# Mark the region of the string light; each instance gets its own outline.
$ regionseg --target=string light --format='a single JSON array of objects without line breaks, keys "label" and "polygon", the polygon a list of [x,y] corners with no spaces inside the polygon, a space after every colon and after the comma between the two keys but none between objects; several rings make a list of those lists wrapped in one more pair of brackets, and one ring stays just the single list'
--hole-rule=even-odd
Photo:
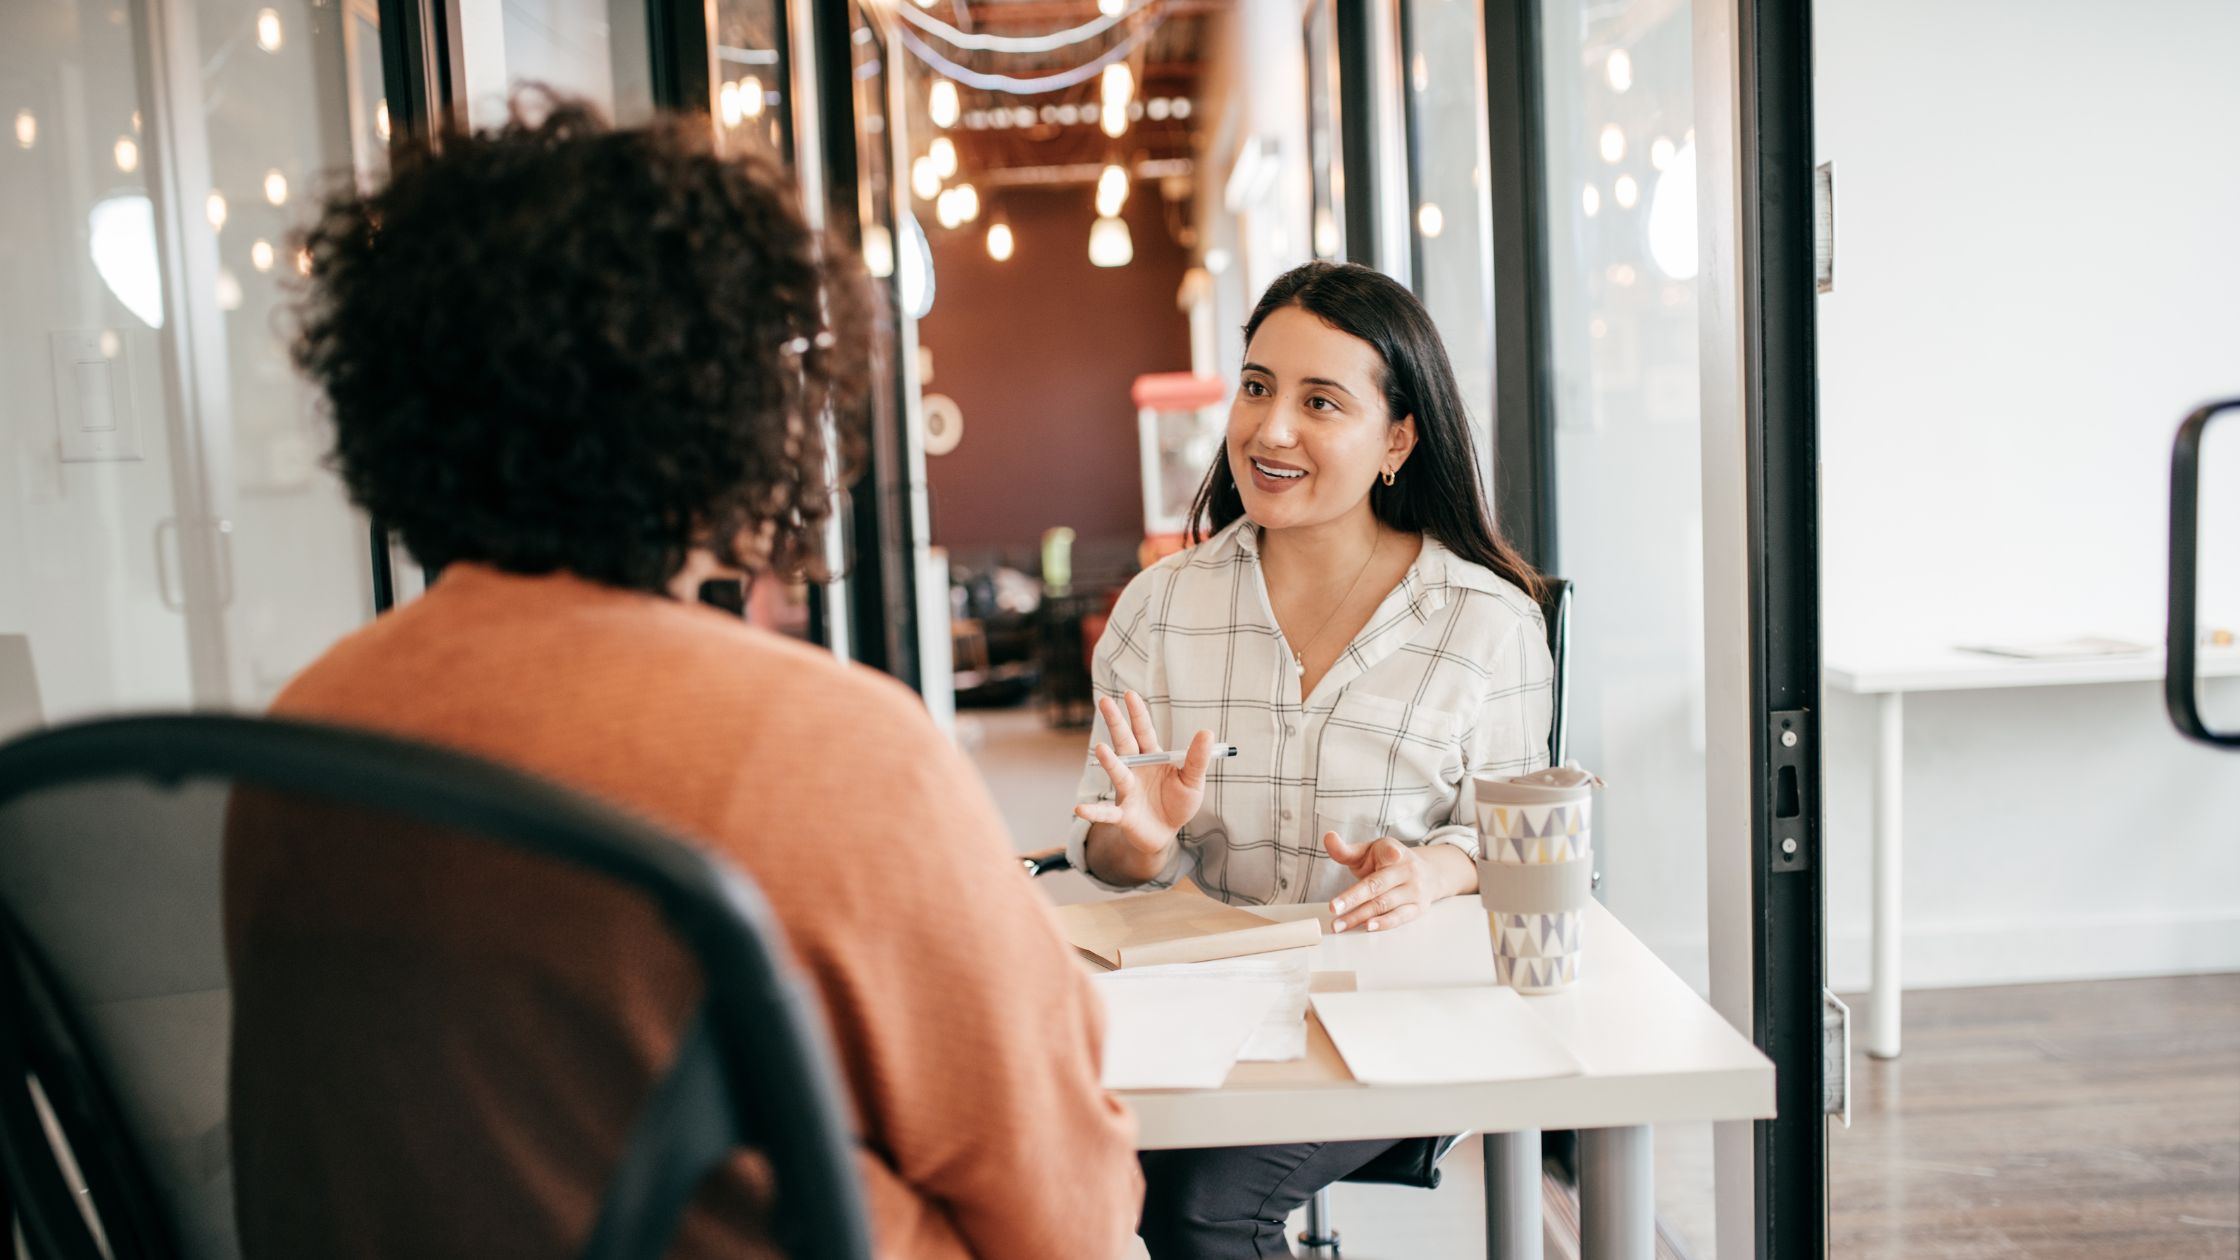
[{"label": "string light", "polygon": [[1098,0],[1098,11],[1105,17],[1117,17],[1125,11],[1127,0]]},{"label": "string light", "polygon": [[956,198],[960,221],[969,222],[978,218],[980,211],[980,200],[976,189],[971,183],[964,183],[955,186],[952,191]]},{"label": "string light", "polygon": [[718,90],[718,111],[726,129],[734,129],[740,126],[743,118],[740,100],[740,92],[738,83],[731,81],[725,81]]},{"label": "string light", "polygon": [[272,7],[259,10],[255,20],[256,37],[259,47],[268,53],[277,53],[284,43],[284,32],[279,14]]},{"label": "string light", "polygon": [[264,177],[263,184],[264,195],[269,204],[276,207],[285,204],[289,195],[288,181],[282,172],[275,168],[268,171]]},{"label": "string light", "polygon": [[989,227],[986,236],[986,246],[989,257],[998,262],[1006,262],[1013,256],[1015,249],[1014,235],[1008,223],[998,221]]},{"label": "string light", "polygon": [[1606,162],[1615,164],[1623,158],[1626,148],[1626,141],[1623,131],[1615,124],[1609,124],[1602,129],[1599,139],[1599,152]]},{"label": "string light", "polygon": [[206,199],[206,217],[213,231],[222,231],[227,221],[229,209],[227,201],[221,192],[213,190]]},{"label": "string light", "polygon": [[937,175],[944,180],[954,176],[958,169],[958,157],[955,143],[947,136],[935,137],[930,146],[928,156]]},{"label": "string light", "polygon": [[275,260],[274,248],[268,240],[260,238],[252,243],[249,253],[252,264],[255,270],[261,273],[269,272],[273,267]]},{"label": "string light", "polygon": [[16,114],[14,120],[14,134],[19,147],[26,149],[34,147],[37,139],[38,125],[36,115],[29,109],[20,109]]},{"label": "string light", "polygon": [[1639,197],[1639,186],[1631,175],[1620,175],[1614,183],[1613,192],[1614,198],[1620,207],[1628,209],[1632,208],[1637,204]]},{"label": "string light", "polygon": [[758,76],[748,74],[739,81],[739,108],[743,118],[756,119],[763,115],[766,105],[765,89]]},{"label": "string light", "polygon": [[1420,206],[1417,215],[1417,222],[1420,233],[1426,238],[1437,238],[1443,230],[1444,223],[1443,212],[1437,204],[1428,202]]},{"label": "string light", "polygon": [[128,136],[121,136],[115,143],[113,150],[114,163],[120,172],[129,173],[135,172],[139,164],[139,150],[136,141]]},{"label": "string light", "polygon": [[911,180],[913,191],[921,200],[932,200],[940,193],[942,181],[930,157],[922,156],[914,160],[911,170]]}]

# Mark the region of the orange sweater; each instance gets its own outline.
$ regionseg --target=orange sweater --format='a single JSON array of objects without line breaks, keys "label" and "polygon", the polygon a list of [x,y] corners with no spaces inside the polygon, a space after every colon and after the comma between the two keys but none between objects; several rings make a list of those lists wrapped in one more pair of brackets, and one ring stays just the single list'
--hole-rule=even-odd
[{"label": "orange sweater", "polygon": [[[527,577],[461,564],[424,597],[342,641],[285,690],[275,712],[378,729],[466,750],[571,785],[721,850],[760,885],[822,1003],[858,1125],[859,1160],[881,1258],[1033,1260],[1121,1255],[1141,1205],[1130,1118],[1098,1085],[1100,1015],[1094,995],[1005,844],[1003,825],[975,775],[903,687],[707,609],[560,576]],[[477,870],[426,869],[462,861],[455,845],[360,862],[347,842],[303,862],[304,846],[239,840],[227,870],[238,1004],[234,1117],[243,1232],[250,1255],[560,1255],[580,1244],[610,1160],[697,993],[690,965],[602,891],[543,872],[473,858]],[[703,1189],[673,1256],[763,1255],[758,1167],[745,1157]],[[502,935],[536,955],[531,982],[499,990],[442,956],[447,944]],[[414,925],[367,924],[386,901]],[[336,993],[335,975],[365,978]]]}]

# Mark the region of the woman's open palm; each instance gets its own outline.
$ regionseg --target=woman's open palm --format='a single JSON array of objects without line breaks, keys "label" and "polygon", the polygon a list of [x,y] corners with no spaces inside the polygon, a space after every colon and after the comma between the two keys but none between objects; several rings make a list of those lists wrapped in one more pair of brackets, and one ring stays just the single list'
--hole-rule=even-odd
[{"label": "woman's open palm", "polygon": [[1116,789],[1114,801],[1082,803],[1075,808],[1076,815],[1094,824],[1113,825],[1129,846],[1148,856],[1158,856],[1175,845],[1179,831],[1200,809],[1213,746],[1212,732],[1201,731],[1192,739],[1183,766],[1165,765],[1126,766],[1120,757],[1163,751],[1147,704],[1131,690],[1121,702],[1102,697],[1097,703],[1113,742],[1095,744],[1093,752]]}]

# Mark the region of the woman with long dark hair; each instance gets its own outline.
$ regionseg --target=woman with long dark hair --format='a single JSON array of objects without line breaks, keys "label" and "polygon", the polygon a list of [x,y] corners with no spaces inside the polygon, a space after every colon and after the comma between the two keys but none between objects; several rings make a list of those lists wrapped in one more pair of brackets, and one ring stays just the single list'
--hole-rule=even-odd
[{"label": "woman with long dark hair", "polygon": [[[1539,604],[1540,579],[1500,534],[1488,510],[1453,368],[1426,310],[1406,288],[1366,266],[1314,262],[1280,276],[1254,309],[1225,442],[1197,496],[1193,547],[1140,574],[1121,596],[1095,655],[1100,712],[1068,851],[1074,866],[1108,887],[1162,886],[1189,875],[1210,895],[1240,905],[1327,902],[1334,932],[1389,930],[1413,921],[1440,898],[1476,891],[1472,776],[1530,772],[1547,764],[1553,676]],[[1155,1260],[1289,1256],[1283,1219],[1321,1187],[1358,1169],[1394,1144],[1380,1141],[1145,1153],[1147,1197],[1141,1232]],[[1183,765],[1126,767],[1118,759],[1188,737]],[[1239,750],[1208,776],[1216,740]]]}]

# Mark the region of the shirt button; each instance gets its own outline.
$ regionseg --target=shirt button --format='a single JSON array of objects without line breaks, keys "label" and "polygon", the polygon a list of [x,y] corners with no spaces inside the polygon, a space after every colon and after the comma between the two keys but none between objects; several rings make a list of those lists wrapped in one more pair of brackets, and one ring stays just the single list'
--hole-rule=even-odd
[{"label": "shirt button", "polygon": [[1280,814],[1282,820],[1287,822],[1291,820],[1293,816],[1293,811],[1289,808],[1283,808]]},{"label": "shirt button", "polygon": [[1296,725],[1288,724],[1284,727],[1285,736],[1296,737],[1298,734],[1298,729]]}]

